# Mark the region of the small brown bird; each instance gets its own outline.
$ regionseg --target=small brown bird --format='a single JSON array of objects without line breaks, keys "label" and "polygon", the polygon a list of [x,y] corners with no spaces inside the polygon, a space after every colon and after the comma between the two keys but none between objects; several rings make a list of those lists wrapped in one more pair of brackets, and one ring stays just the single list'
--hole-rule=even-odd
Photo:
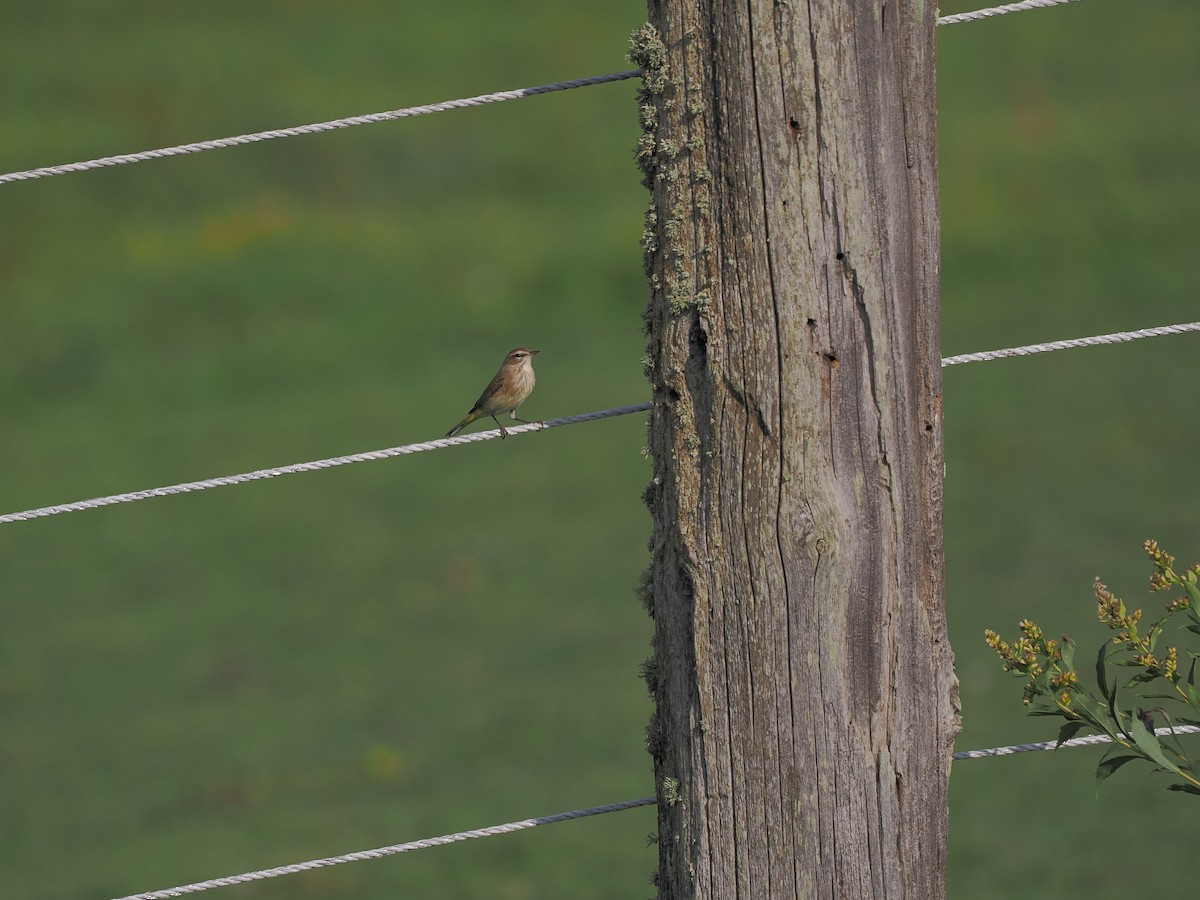
[{"label": "small brown bird", "polygon": [[536,379],[532,364],[532,357],[541,351],[518,347],[508,353],[500,369],[463,420],[447,433],[447,437],[453,437],[477,419],[490,416],[500,428],[501,437],[506,438],[508,433],[496,418],[498,414],[507,412],[514,421],[533,424],[516,416],[515,411],[529,396],[534,388]]}]

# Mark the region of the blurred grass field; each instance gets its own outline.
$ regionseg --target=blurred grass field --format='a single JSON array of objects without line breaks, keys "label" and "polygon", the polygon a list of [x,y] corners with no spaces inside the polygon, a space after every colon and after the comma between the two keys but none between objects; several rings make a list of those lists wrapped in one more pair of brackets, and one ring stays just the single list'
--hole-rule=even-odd
[{"label": "blurred grass field", "polygon": [[[641,732],[650,708],[637,674],[652,628],[631,592],[645,560],[643,421],[635,415],[511,440],[6,526],[0,532],[0,883],[9,898],[103,898],[652,793]],[[511,346],[540,346],[538,389],[522,412],[545,419],[644,400],[640,223],[646,200],[633,164],[634,85],[623,83],[322,135],[0,187],[1,512],[438,437],[460,418]],[[943,346],[946,354],[1197,319],[1200,9],[1188,0],[1139,5],[1090,1],[944,29],[938,34],[943,228]],[[377,2],[9,4],[0,42],[2,172],[621,70],[627,33],[646,17],[640,4],[461,3],[454,25],[438,7]],[[1200,509],[1189,492],[1200,442],[1200,340],[1187,336],[967,366],[945,371],[947,601],[963,701],[962,749],[1053,737],[1053,724],[1023,716],[1019,692],[981,641],[985,626],[1010,633],[1023,615],[1097,645],[1090,582],[1098,574],[1135,606],[1146,601],[1141,539],[1152,536],[1187,562],[1200,561]],[[1196,804],[1130,767],[1094,795],[1091,774],[1099,750],[958,763],[951,782],[950,896],[1011,897],[1019,869],[1035,874],[1023,897],[1120,897],[1181,889]],[[653,810],[645,809],[220,891],[231,898],[642,897],[651,892]]]}]

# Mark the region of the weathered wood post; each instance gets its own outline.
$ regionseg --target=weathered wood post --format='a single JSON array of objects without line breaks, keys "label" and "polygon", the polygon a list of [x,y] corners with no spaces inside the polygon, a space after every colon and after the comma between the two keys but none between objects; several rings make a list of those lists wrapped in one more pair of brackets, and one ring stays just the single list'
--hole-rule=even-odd
[{"label": "weathered wood post", "polygon": [[646,733],[659,791],[659,896],[673,898],[943,898],[949,757],[957,725],[957,684],[945,631],[943,595],[941,374],[939,356],[937,167],[933,4],[879,0],[751,1],[649,0],[650,26],[634,34],[632,58],[645,69],[638,156],[652,194],[645,239],[652,297],[645,316],[650,344],[645,364],[654,389],[649,436],[655,475],[645,497],[654,517],[651,564],[642,589],[655,620],[654,652],[645,673],[658,707]]}]

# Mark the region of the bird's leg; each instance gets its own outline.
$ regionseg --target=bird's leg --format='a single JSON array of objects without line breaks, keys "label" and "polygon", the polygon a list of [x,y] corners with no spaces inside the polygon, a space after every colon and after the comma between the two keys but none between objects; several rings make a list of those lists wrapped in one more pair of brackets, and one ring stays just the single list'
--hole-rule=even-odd
[{"label": "bird's leg", "polygon": [[517,416],[514,409],[514,411],[510,412],[510,417],[514,420],[526,424],[537,424],[542,428],[546,427],[544,421],[540,420],[534,421],[521,419]]},{"label": "bird's leg", "polygon": [[499,428],[500,433],[503,440],[508,436],[508,432],[495,416],[496,415],[491,416],[496,423]]}]

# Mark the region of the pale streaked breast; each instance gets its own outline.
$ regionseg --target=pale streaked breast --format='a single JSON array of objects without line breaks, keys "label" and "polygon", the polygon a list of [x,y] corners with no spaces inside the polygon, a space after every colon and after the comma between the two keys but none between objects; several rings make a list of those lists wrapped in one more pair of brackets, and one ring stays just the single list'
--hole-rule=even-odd
[{"label": "pale streaked breast", "polygon": [[530,394],[534,388],[536,381],[536,377],[532,366],[527,364],[521,368],[517,379],[516,392],[514,407],[520,405]]}]

